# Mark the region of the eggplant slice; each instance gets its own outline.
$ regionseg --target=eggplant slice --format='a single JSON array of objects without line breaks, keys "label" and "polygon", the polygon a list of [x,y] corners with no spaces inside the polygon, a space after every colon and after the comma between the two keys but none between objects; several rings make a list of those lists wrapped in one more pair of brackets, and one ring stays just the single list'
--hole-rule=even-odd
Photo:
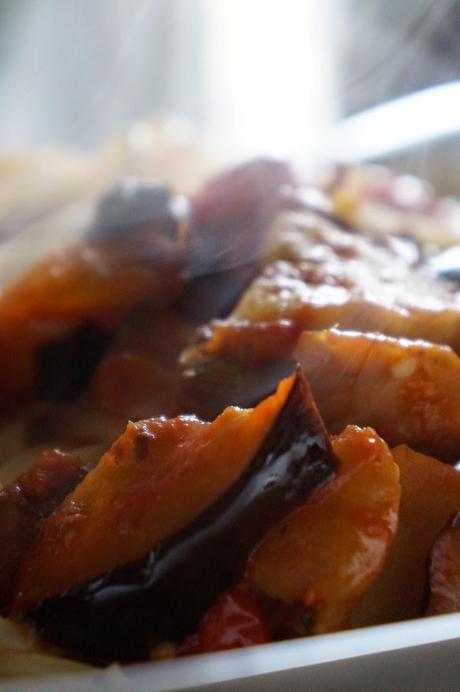
[{"label": "eggplant slice", "polygon": [[270,527],[302,503],[313,490],[333,473],[336,463],[327,434],[306,381],[298,369],[293,379],[291,388],[267,436],[241,475],[222,495],[186,526],[154,546],[143,559],[114,569],[87,583],[69,590],[58,597],[48,598],[29,613],[39,632],[46,640],[69,650],[79,657],[101,663],[139,660],[146,657],[153,644],[165,640],[180,641],[195,629],[200,618],[222,591],[238,581],[243,572],[248,556]]}]

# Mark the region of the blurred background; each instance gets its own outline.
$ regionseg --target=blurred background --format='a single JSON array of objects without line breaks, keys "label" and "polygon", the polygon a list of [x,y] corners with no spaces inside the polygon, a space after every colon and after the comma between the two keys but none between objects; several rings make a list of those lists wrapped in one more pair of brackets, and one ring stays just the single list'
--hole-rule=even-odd
[{"label": "blurred background", "polygon": [[[114,132],[125,130],[130,123],[160,114],[175,114],[184,118],[215,147],[238,157],[262,152],[300,159],[321,148],[331,125],[339,119],[415,91],[460,79],[460,2],[456,0],[208,0],[0,0],[0,149],[24,149],[43,144],[93,149]],[[449,187],[452,167],[460,152],[449,142],[437,140],[435,147],[413,148],[391,158],[395,165],[424,174],[439,156],[448,163],[441,185]],[[457,116],[460,130],[460,97]]]}]

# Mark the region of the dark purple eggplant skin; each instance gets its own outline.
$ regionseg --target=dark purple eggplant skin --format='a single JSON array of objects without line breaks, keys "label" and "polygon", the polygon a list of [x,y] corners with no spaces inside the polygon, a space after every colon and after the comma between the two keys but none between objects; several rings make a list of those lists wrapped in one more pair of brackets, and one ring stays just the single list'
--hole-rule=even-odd
[{"label": "dark purple eggplant skin", "polygon": [[199,326],[214,318],[227,316],[237,303],[245,289],[256,275],[258,267],[256,261],[233,268],[196,276],[189,281],[186,289],[176,305],[176,309],[192,325]]},{"label": "dark purple eggplant skin", "polygon": [[43,639],[65,648],[79,658],[101,664],[117,661],[127,662],[145,659],[152,645],[165,640],[178,642],[195,630],[201,617],[218,596],[241,578],[249,555],[269,529],[295,508],[304,502],[311,492],[333,474],[336,464],[327,434],[306,381],[299,369],[289,396],[262,445],[240,478],[219,498],[186,527],[154,547],[144,559],[115,569],[94,580],[57,597],[46,600],[30,614]]},{"label": "dark purple eggplant skin", "polygon": [[154,226],[156,232],[161,232],[167,237],[175,240],[177,221],[175,217],[173,204],[174,198],[172,193],[167,187],[132,178],[126,178],[121,180],[104,194],[98,203],[95,221],[87,236],[88,241],[116,240],[121,236],[146,227]]},{"label": "dark purple eggplant skin", "polygon": [[210,179],[190,200],[190,223],[188,229],[188,243],[186,261],[186,271],[190,281],[177,306],[181,313],[191,324],[199,325],[211,319],[228,315],[260,268],[259,263],[261,246],[271,223],[281,203],[281,193],[284,186],[295,186],[295,174],[285,162],[271,159],[256,159],[231,169]]},{"label": "dark purple eggplant skin", "polygon": [[204,420],[212,420],[225,408],[230,405],[234,405],[244,408],[253,407],[275,391],[278,382],[291,374],[295,365],[295,359],[281,359],[277,361],[269,361],[252,368],[237,360],[203,355],[199,354],[193,361],[190,367],[185,362],[182,372],[182,387],[189,400],[193,402],[193,412]]},{"label": "dark purple eggplant skin", "polygon": [[204,185],[191,199],[191,216],[189,253],[187,259],[189,274],[194,277],[203,276],[252,264],[256,267],[261,245],[269,225],[280,205],[281,193],[284,186],[296,186],[296,180],[294,172],[286,162],[273,159],[259,158],[240,165],[210,179]]}]

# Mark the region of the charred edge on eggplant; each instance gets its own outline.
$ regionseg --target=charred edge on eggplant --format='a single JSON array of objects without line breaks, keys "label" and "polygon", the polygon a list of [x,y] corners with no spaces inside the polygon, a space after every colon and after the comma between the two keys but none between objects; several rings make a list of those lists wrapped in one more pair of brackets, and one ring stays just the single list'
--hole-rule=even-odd
[{"label": "charred edge on eggplant", "polygon": [[299,368],[290,393],[268,435],[242,475],[224,494],[187,526],[152,549],[144,559],[115,569],[81,587],[70,590],[58,597],[45,600],[31,615],[41,635],[47,640],[71,650],[78,656],[101,663],[117,660],[130,661],[144,659],[153,643],[166,640],[180,641],[196,628],[199,619],[220,593],[238,580],[242,573],[248,556],[269,528],[306,499],[312,490],[332,474],[336,465],[328,436],[308,386]]}]

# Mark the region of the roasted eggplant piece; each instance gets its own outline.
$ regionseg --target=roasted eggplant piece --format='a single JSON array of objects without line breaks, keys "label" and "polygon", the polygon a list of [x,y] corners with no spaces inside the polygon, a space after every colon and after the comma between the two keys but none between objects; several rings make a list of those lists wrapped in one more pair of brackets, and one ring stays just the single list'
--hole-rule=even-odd
[{"label": "roasted eggplant piece", "polygon": [[[185,378],[189,381],[194,378],[196,388],[200,388],[199,379],[206,378],[206,366],[213,360],[239,363],[248,368],[255,369],[275,360],[284,361],[292,358],[297,339],[303,330],[315,331],[336,327],[345,330],[382,333],[389,336],[423,339],[449,345],[460,353],[460,301],[456,284],[439,278],[426,266],[419,264],[396,244],[347,232],[313,213],[282,211],[275,217],[262,253],[262,270],[245,292],[231,314],[225,320],[211,321],[197,333],[197,342],[184,352],[181,361]],[[234,391],[228,390],[227,401],[234,402]]]},{"label": "roasted eggplant piece", "polygon": [[269,528],[297,506],[334,471],[335,462],[329,441],[305,380],[299,372],[281,383],[276,393],[251,410],[228,408],[211,424],[193,418],[155,419],[131,425],[101,461],[44,525],[43,531],[23,563],[14,606],[15,614],[29,612],[44,637],[82,656],[102,661],[140,659],[154,642],[166,639],[178,641],[195,629],[200,618],[220,594],[240,578],[248,556]]},{"label": "roasted eggplant piece", "polygon": [[439,535],[434,544],[430,555],[429,578],[429,600],[427,608],[427,615],[433,615],[457,612],[460,610],[460,515],[456,513]]},{"label": "roasted eggplant piece", "polygon": [[0,372],[1,397],[34,395],[36,386],[36,351],[48,344],[64,339],[84,325],[91,325],[104,331],[111,331],[137,302],[145,300],[157,305],[169,304],[178,296],[183,283],[181,275],[181,254],[171,241],[169,251],[165,250],[162,264],[131,258],[125,254],[117,257],[104,246],[82,244],[58,253],[32,267],[24,276],[5,288],[0,298],[0,358],[9,365]]},{"label": "roasted eggplant piece", "polygon": [[298,327],[290,320],[281,320],[254,323],[242,321],[228,324],[224,321],[212,320],[212,340],[209,344],[204,343],[200,351],[204,358],[211,357],[217,352],[222,359],[235,360],[252,369],[265,363],[283,359],[289,360],[299,335]]},{"label": "roasted eggplant piece", "polygon": [[313,634],[334,631],[345,626],[354,602],[365,592],[382,568],[396,530],[400,496],[399,471],[385,442],[372,430],[349,426],[333,440],[333,449],[339,461],[338,474],[319,488],[297,509],[271,530],[251,556],[246,571],[246,582],[259,593],[287,604],[302,603],[306,611],[311,613],[309,632]]},{"label": "roasted eggplant piece", "polygon": [[425,342],[391,338],[380,335],[341,331],[333,329],[328,331],[304,332],[299,339],[296,355],[309,379],[316,401],[330,433],[338,433],[346,424],[368,425],[374,428],[390,446],[406,443],[415,449],[449,462],[457,462],[460,452],[460,358],[448,347]]},{"label": "roasted eggplant piece", "polygon": [[295,174],[285,162],[267,159],[258,159],[211,178],[191,200],[191,218],[187,259],[187,267],[191,280],[178,305],[180,310],[195,326],[213,318],[227,316],[238,300],[241,294],[254,277],[259,267],[260,253],[271,222],[281,202],[281,191],[286,187],[295,185]]},{"label": "roasted eggplant piece", "polygon": [[191,200],[192,225],[190,232],[190,253],[187,260],[191,276],[199,276],[257,262],[259,258],[261,246],[273,216],[281,201],[281,191],[284,186],[292,186],[296,184],[295,176],[289,165],[282,161],[266,159],[256,159],[210,179]]},{"label": "roasted eggplant piece", "polygon": [[134,178],[125,178],[106,192],[98,204],[96,216],[94,223],[87,235],[87,239],[91,241],[102,241],[107,240],[111,242],[134,240],[138,234],[143,232],[144,236],[161,233],[166,239],[176,240],[179,232],[180,222],[187,216],[187,204],[184,198],[176,196],[165,186]]},{"label": "roasted eggplant piece", "polygon": [[[184,200],[164,189],[130,180],[122,182],[101,200],[94,225],[81,242],[57,251],[34,265],[20,277],[5,287],[0,298],[0,358],[10,366],[0,372],[1,396],[22,398],[36,396],[51,400],[67,399],[78,395],[87,385],[97,360],[102,354],[112,332],[137,303],[146,302],[157,307],[169,305],[179,297],[184,281],[184,258],[186,247],[187,208]],[[83,372],[78,372],[74,363],[84,364]]]},{"label": "roasted eggplant piece", "polygon": [[209,320],[219,317],[225,317],[234,307],[241,295],[255,275],[257,266],[255,257],[253,261],[248,263],[243,259],[241,265],[233,268],[221,270],[193,277],[187,285],[187,289],[177,302],[177,308],[180,313],[188,322],[196,327]]},{"label": "roasted eggplant piece", "polygon": [[278,382],[289,375],[296,363],[292,360],[277,360],[265,363],[256,368],[251,368],[235,360],[201,356],[193,362],[190,368],[182,361],[183,369],[181,375],[181,382],[184,393],[189,400],[193,401],[193,410],[207,420],[214,418],[221,410],[230,404],[251,408],[275,390]]},{"label": "roasted eggplant piece", "polygon": [[361,602],[354,607],[350,619],[351,626],[365,626],[419,617],[423,613],[428,560],[434,541],[460,505],[460,473],[452,467],[428,456],[415,452],[405,445],[401,445],[392,450],[393,457],[400,470],[401,498],[398,527],[395,539],[389,551],[383,570],[365,594]]}]

